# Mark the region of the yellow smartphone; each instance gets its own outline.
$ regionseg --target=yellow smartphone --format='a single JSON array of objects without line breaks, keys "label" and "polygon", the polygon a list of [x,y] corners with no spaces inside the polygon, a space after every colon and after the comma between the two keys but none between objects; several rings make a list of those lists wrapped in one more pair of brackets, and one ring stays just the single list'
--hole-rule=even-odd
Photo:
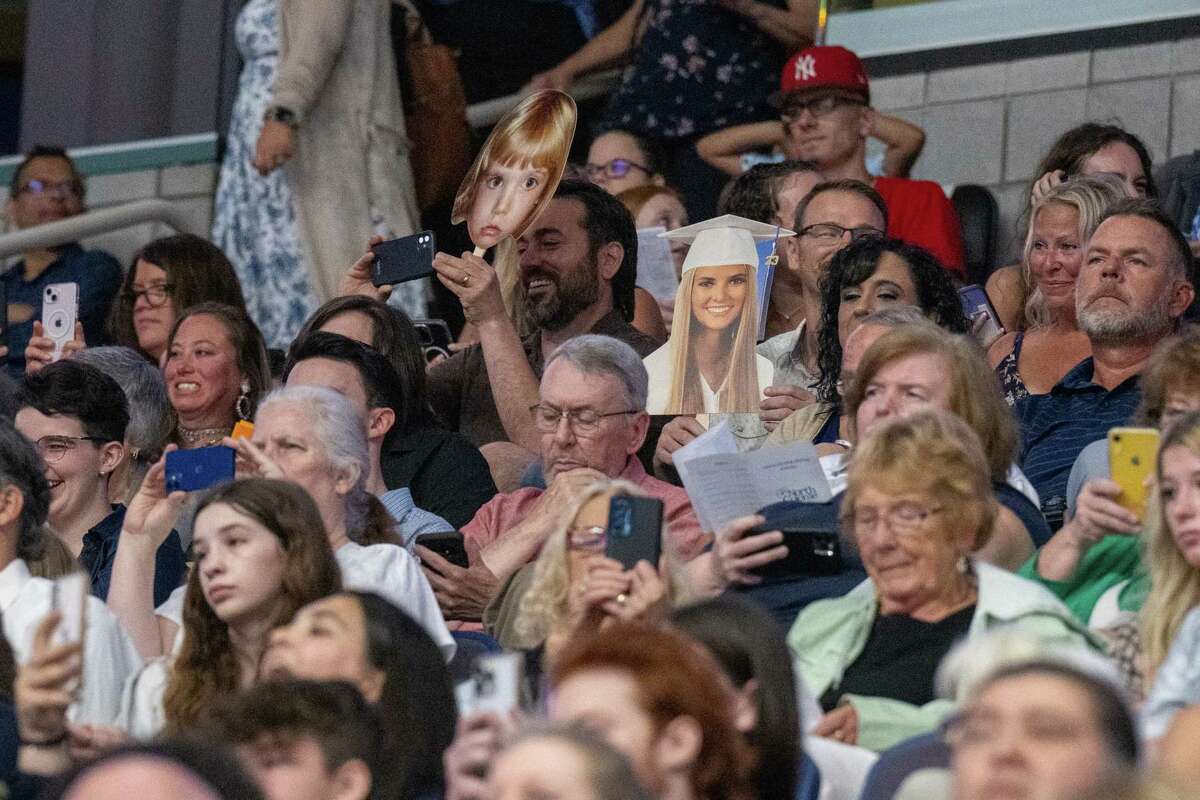
[{"label": "yellow smartphone", "polygon": [[254,430],[254,424],[247,420],[239,420],[232,429],[231,438],[235,439],[246,438],[252,438]]},{"label": "yellow smartphone", "polygon": [[1117,501],[1120,505],[1137,515],[1139,519],[1144,519],[1149,492],[1149,480],[1154,472],[1159,441],[1159,431],[1149,428],[1118,427],[1111,429],[1108,434],[1109,461],[1112,478],[1122,489]]}]

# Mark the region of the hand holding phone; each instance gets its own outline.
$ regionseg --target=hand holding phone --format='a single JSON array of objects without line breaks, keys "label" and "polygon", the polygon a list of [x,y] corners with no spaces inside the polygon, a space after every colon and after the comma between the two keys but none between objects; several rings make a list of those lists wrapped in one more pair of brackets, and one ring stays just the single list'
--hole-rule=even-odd
[{"label": "hand holding phone", "polygon": [[454,565],[465,569],[469,568],[469,557],[465,547],[465,541],[462,533],[458,531],[424,533],[416,537],[415,544],[425,547]]},{"label": "hand holding phone", "polygon": [[376,257],[372,265],[372,283],[376,286],[397,284],[434,275],[433,262],[436,246],[433,231],[424,231],[412,235],[374,244],[371,248]]},{"label": "hand holding phone", "polygon": [[970,329],[973,334],[984,346],[988,346],[1005,332],[999,318],[984,288],[976,284],[972,284],[959,290],[960,299],[964,314],[970,323]]},{"label": "hand holding phone", "polygon": [[1149,496],[1149,484],[1155,468],[1159,441],[1159,431],[1149,428],[1118,427],[1110,430],[1108,436],[1110,470],[1112,479],[1121,489],[1121,493],[1117,498],[1117,503],[1144,521],[1147,501]]}]

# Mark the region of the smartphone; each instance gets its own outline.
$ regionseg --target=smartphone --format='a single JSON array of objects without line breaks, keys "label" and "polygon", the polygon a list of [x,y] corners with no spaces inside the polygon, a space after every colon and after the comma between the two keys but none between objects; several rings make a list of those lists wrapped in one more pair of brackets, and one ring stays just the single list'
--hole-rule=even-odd
[{"label": "smartphone", "polygon": [[74,283],[58,283],[47,285],[43,291],[42,314],[43,334],[54,342],[52,361],[56,361],[61,358],[65,344],[73,340],[78,313],[78,285]]},{"label": "smartphone", "polygon": [[235,459],[235,450],[220,445],[189,450],[176,450],[166,454],[166,487],[169,492],[178,491],[190,492],[205,489],[217,484],[234,479]]},{"label": "smartphone", "polygon": [[844,563],[838,523],[836,500],[823,503],[781,502],[760,510],[766,518],[765,524],[750,530],[746,535],[751,535],[778,530],[783,534],[783,543],[787,548],[787,556],[751,571],[768,582],[785,580],[797,577],[836,575],[843,570]]},{"label": "smartphone", "polygon": [[74,644],[83,642],[86,628],[87,599],[90,593],[89,577],[83,572],[74,572],[54,580],[52,592],[53,608],[61,614],[62,619],[55,632],[54,639],[56,644]]},{"label": "smartphone", "polygon": [[521,688],[523,676],[523,653],[492,653],[479,656],[465,692],[468,709],[459,713],[478,712],[491,712],[503,717],[520,708]]},{"label": "smartphone", "polygon": [[415,543],[427,548],[453,564],[465,569],[469,567],[469,561],[464,542],[463,533],[456,531],[420,534],[416,538]]},{"label": "smartphone", "polygon": [[234,426],[231,433],[231,437],[235,440],[245,438],[247,439],[252,438],[254,430],[254,424],[247,420],[239,420]]},{"label": "smartphone", "polygon": [[626,570],[632,569],[640,561],[646,561],[657,570],[661,553],[661,543],[663,508],[662,501],[656,498],[616,495],[610,501],[605,546],[607,556],[621,563]]},{"label": "smartphone", "polygon": [[454,340],[448,325],[443,319],[426,319],[424,320],[414,320],[414,325],[417,331],[426,360],[430,361],[435,357],[440,355],[448,358],[450,355],[449,346]]},{"label": "smartphone", "polygon": [[376,286],[406,282],[429,276],[434,274],[432,263],[436,249],[434,233],[428,230],[416,234],[379,243],[371,247],[376,256],[372,266],[372,282]]},{"label": "smartphone", "polygon": [[1159,431],[1149,428],[1118,427],[1110,430],[1108,434],[1109,461],[1112,480],[1121,487],[1121,493],[1117,500],[1120,505],[1144,520],[1149,491],[1148,481],[1155,468],[1159,439]]},{"label": "smartphone", "polygon": [[964,313],[968,319],[977,339],[982,342],[990,342],[1003,333],[1003,328],[999,321],[999,317],[991,303],[985,289],[977,283],[963,287],[959,291],[960,299]]}]

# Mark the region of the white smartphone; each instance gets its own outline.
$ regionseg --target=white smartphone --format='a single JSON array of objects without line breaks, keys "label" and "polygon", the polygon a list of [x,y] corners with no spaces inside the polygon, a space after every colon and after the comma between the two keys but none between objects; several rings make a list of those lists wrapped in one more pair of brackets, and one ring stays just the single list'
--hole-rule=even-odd
[{"label": "white smartphone", "polygon": [[520,707],[521,687],[523,671],[523,655],[516,653],[496,653],[481,656],[476,663],[472,678],[459,686],[456,692],[460,707],[460,715],[475,712],[492,712],[504,716]]},{"label": "white smartphone", "polygon": [[74,644],[83,642],[86,630],[87,599],[90,593],[89,579],[85,573],[75,572],[54,580],[53,593],[53,608],[61,614],[62,618],[54,636],[56,644]]},{"label": "white smartphone", "polygon": [[74,282],[50,284],[44,289],[42,307],[42,322],[44,333],[54,344],[52,360],[56,361],[61,358],[65,344],[73,339],[78,313],[78,285]]}]

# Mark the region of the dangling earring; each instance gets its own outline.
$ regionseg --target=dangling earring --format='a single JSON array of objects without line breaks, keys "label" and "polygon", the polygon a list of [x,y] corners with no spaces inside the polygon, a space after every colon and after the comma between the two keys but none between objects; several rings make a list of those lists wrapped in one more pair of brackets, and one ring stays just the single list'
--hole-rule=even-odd
[{"label": "dangling earring", "polygon": [[240,420],[249,420],[251,415],[250,399],[249,396],[250,386],[248,380],[243,379],[240,387],[241,393],[236,400],[235,410]]},{"label": "dangling earring", "polygon": [[967,556],[963,555],[959,559],[957,563],[957,570],[962,575],[968,574],[970,567]]}]

